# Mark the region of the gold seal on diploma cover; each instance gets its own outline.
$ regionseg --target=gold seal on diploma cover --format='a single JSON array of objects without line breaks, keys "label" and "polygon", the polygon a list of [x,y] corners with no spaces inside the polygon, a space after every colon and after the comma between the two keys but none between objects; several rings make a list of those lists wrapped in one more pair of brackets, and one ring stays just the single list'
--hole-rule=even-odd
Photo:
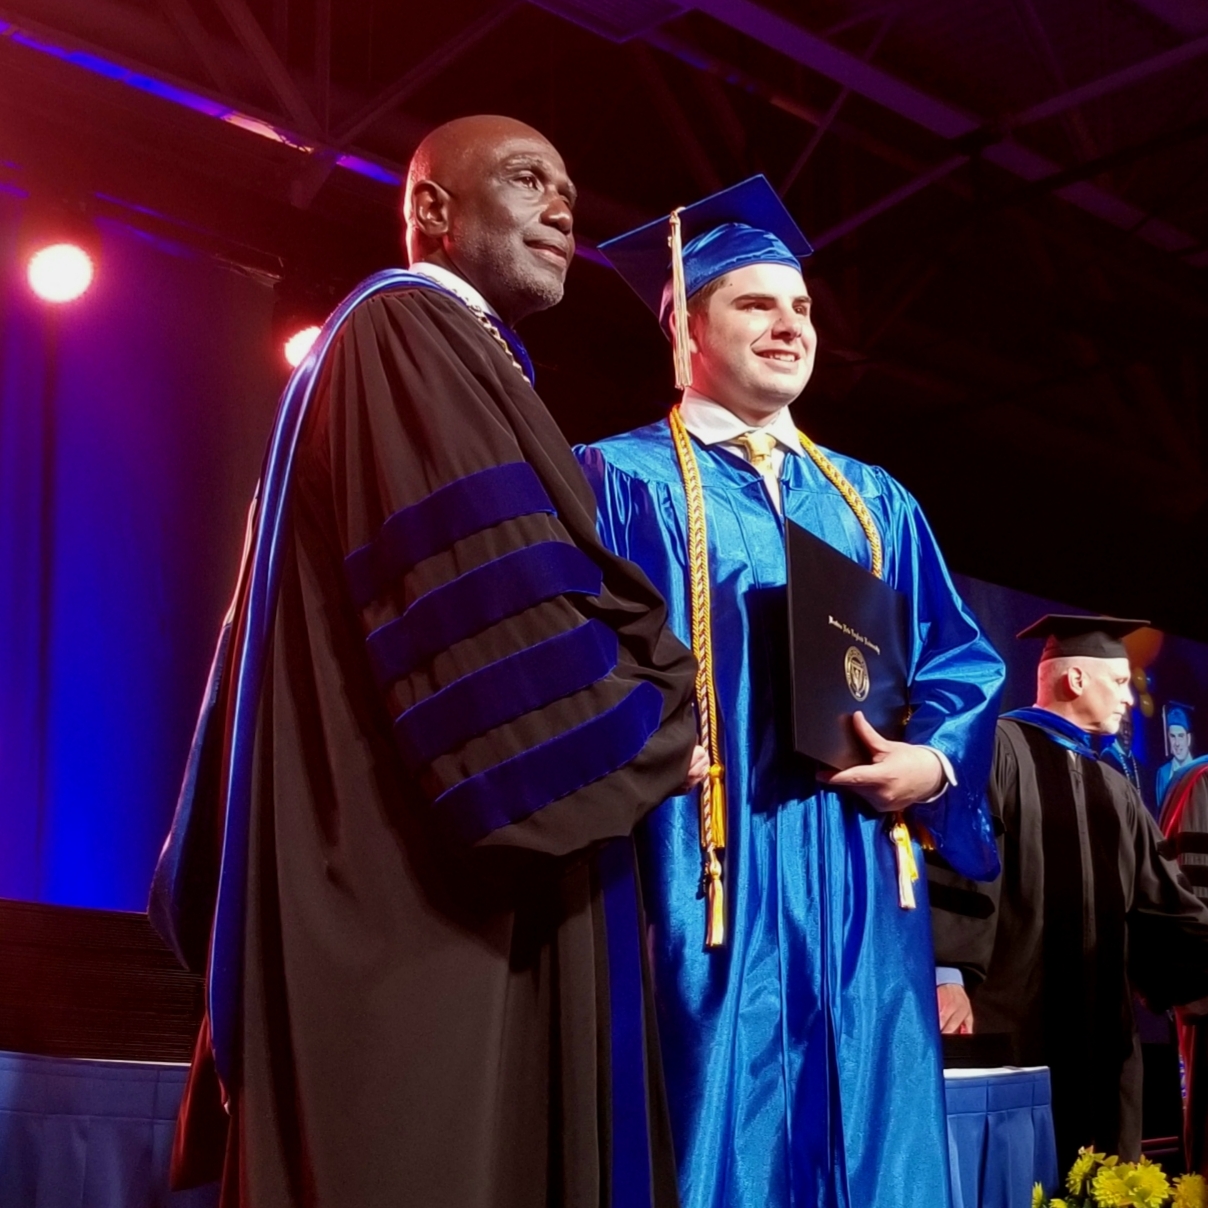
[{"label": "gold seal on diploma cover", "polygon": [[847,685],[852,696],[857,702],[862,702],[868,697],[870,689],[870,677],[866,661],[861,651],[856,646],[850,646],[847,650],[844,657],[844,667]]}]

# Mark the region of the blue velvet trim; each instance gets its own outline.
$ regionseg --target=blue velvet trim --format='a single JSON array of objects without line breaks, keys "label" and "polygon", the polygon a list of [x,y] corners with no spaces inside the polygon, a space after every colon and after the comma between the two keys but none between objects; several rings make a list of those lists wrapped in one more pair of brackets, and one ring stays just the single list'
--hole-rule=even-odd
[{"label": "blue velvet trim", "polygon": [[548,541],[521,548],[486,563],[417,598],[401,616],[372,632],[367,639],[371,662],[380,685],[386,686],[426,663],[438,653],[504,619],[557,596],[569,593],[597,595],[602,587],[602,571],[586,554],[568,542]]},{"label": "blue velvet trim", "polygon": [[605,776],[636,757],[660,723],[663,696],[653,684],[642,681],[615,706],[592,719],[457,784],[440,795],[433,806],[442,813],[457,836],[469,845],[502,827],[521,821],[536,811]]},{"label": "blue velvet trim", "polygon": [[477,736],[594,684],[617,666],[619,647],[616,633],[598,620],[591,621],[499,660],[461,678],[402,713],[394,722],[395,738],[407,764],[415,770]]},{"label": "blue velvet trim", "polygon": [[1013,720],[1040,728],[1057,744],[1091,760],[1097,760],[1099,756],[1092,743],[1089,734],[1066,719],[1049,711],[1036,706],[1031,706],[1012,711],[1004,715],[1005,719]]},{"label": "blue velvet trim", "polygon": [[611,1160],[611,1208],[652,1208],[652,1186],[646,1072],[641,947],[644,941],[639,923],[633,841],[628,837],[605,844],[598,857],[605,911],[609,976],[612,1151]]},{"label": "blue velvet trim", "polygon": [[373,541],[349,554],[345,560],[345,570],[354,602],[361,609],[419,563],[472,534],[519,516],[537,513],[556,514],[552,502],[532,466],[526,462],[514,462],[481,470],[442,486],[417,503],[390,515]]},{"label": "blue velvet trim", "polygon": [[286,536],[291,472],[302,427],[326,356],[355,307],[372,296],[395,289],[416,288],[456,296],[429,279],[400,270],[385,270],[364,281],[333,311],[311,349],[289,379],[279,407],[260,484],[253,544],[242,614],[231,653],[231,696],[227,721],[228,738],[223,801],[225,808],[223,844],[214,912],[207,983],[207,1004],[216,1072],[229,1094],[237,1085],[246,909],[246,890],[251,818],[253,753],[257,728],[259,698],[271,639],[282,564],[281,551]]}]

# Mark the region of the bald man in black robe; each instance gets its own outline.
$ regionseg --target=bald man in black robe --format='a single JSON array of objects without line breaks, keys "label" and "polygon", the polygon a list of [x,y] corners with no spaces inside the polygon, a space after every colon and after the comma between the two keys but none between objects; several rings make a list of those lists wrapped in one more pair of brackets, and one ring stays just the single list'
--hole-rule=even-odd
[{"label": "bald man in black robe", "polygon": [[599,544],[592,491],[531,383],[531,365],[511,325],[560,299],[573,244],[573,188],[557,151],[535,130],[507,118],[469,118],[438,128],[415,153],[404,198],[411,272],[367,283],[334,319],[286,395],[261,492],[252,557],[236,597],[230,650],[218,658],[181,808],[157,875],[152,911],[186,958],[207,973],[208,1011],[178,1132],[177,1181],[223,1176],[223,1207],[516,1208],[550,1205],[675,1205],[677,1196],[647,983],[630,831],[644,814],[705,770],[689,701],[695,664],[664,626],[664,604],[641,572]]},{"label": "bald man in black robe", "polygon": [[1038,669],[1037,704],[1000,718],[989,796],[1000,834],[1003,874],[992,886],[972,884],[929,862],[937,964],[962,968],[970,985],[974,1032],[1011,1034],[1018,1063],[1050,1066],[1059,1164],[1064,1171],[1083,1144],[1135,1161],[1141,1151],[1141,1051],[1132,1011],[1133,986],[1158,1010],[1208,994],[1208,912],[1179,871],[1135,787],[1114,769],[1098,760],[1090,735],[1113,734],[1131,701],[1129,661],[1120,636],[1144,623],[1107,618],[1047,617],[1019,636],[1048,638]]}]

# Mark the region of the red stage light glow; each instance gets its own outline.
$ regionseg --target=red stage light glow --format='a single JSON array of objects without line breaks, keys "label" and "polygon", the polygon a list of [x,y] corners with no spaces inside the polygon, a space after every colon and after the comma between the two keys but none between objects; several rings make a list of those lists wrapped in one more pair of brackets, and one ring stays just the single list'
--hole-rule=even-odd
[{"label": "red stage light glow", "polygon": [[94,264],[92,258],[84,248],[74,243],[60,242],[41,247],[29,258],[27,272],[29,284],[34,293],[44,301],[57,304],[74,301],[83,295],[91,285],[94,275]]},{"label": "red stage light glow", "polygon": [[318,325],[309,325],[297,331],[285,342],[284,349],[285,359],[291,367],[297,367],[309,351],[321,329]]}]

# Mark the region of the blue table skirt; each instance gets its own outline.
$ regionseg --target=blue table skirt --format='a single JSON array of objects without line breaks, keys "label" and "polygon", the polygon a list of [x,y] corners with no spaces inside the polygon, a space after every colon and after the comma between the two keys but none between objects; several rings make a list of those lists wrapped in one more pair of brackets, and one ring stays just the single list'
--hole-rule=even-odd
[{"label": "blue table skirt", "polygon": [[1048,1192],[1056,1187],[1058,1176],[1048,1068],[1016,1070],[946,1071],[945,1082],[953,1208],[1030,1208],[1033,1183],[1040,1182]]},{"label": "blue table skirt", "polygon": [[[170,1195],[167,1178],[176,1114],[188,1071],[185,1065],[64,1059],[0,1052],[0,1208],[215,1208],[217,1185]],[[1053,1188],[1057,1176],[1047,1069],[1013,1071],[949,1071],[945,1079],[954,1208],[1029,1208],[1033,1181]]]},{"label": "blue table skirt", "polygon": [[171,1195],[168,1190],[167,1179],[176,1115],[188,1071],[186,1065],[51,1058],[0,1051],[0,1208],[211,1208],[218,1203],[217,1185]]}]

